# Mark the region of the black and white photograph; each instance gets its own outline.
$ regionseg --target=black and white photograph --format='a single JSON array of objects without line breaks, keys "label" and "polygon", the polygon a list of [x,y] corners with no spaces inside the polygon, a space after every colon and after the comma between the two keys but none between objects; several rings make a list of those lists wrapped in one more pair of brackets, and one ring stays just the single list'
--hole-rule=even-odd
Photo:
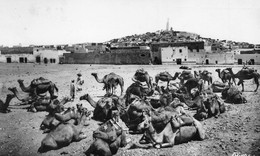
[{"label": "black and white photograph", "polygon": [[259,87],[260,73],[260,0],[254,0],[0,0],[0,156],[260,156],[260,91]]}]

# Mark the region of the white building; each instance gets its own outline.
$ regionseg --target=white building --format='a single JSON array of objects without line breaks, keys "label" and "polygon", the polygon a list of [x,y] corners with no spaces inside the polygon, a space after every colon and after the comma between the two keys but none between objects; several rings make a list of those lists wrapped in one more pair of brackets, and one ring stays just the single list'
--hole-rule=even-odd
[{"label": "white building", "polygon": [[38,63],[49,63],[58,64],[60,62],[60,58],[63,57],[64,52],[65,53],[71,53],[65,50],[48,49],[34,48],[33,53],[34,58],[35,56],[35,62]]},{"label": "white building", "polygon": [[173,63],[182,64],[180,63],[184,62],[188,60],[188,47],[186,46],[184,47],[167,47],[161,48],[161,57],[162,63]]}]

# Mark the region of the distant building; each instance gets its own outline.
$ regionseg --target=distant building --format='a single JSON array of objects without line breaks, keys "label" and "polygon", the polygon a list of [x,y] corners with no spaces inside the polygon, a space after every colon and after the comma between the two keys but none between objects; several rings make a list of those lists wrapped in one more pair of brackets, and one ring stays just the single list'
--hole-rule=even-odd
[{"label": "distant building", "polygon": [[186,47],[188,48],[188,52],[193,52],[197,53],[200,52],[204,52],[204,42],[175,42],[171,43],[152,43],[150,47],[151,47],[152,59],[153,63],[156,64],[162,64],[162,57],[161,50],[162,48],[173,47]]},{"label": "distant building", "polygon": [[161,56],[162,64],[167,64],[171,63],[176,64],[182,64],[180,63],[188,61],[188,47],[184,46],[186,47],[165,47],[161,48]]}]

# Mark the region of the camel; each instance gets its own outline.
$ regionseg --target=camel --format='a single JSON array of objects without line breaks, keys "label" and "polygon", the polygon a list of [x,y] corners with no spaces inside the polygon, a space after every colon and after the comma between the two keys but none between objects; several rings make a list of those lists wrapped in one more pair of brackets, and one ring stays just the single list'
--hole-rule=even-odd
[{"label": "camel", "polygon": [[257,86],[255,90],[253,91],[256,92],[259,86],[259,81],[258,79],[260,78],[260,74],[255,71],[251,69],[252,70],[248,69],[242,69],[235,74],[233,73],[232,68],[227,68],[227,69],[230,73],[233,79],[238,78],[239,80],[238,85],[240,85],[241,83],[242,87],[242,93],[244,90],[244,80],[247,80],[254,79],[254,81]]},{"label": "camel", "polygon": [[226,83],[228,81],[230,85],[231,83],[231,78],[236,86],[236,83],[234,77],[233,78],[231,74],[227,69],[223,69],[222,71],[219,69],[214,70],[217,72],[219,77],[222,81],[224,83]]},{"label": "camel", "polygon": [[38,152],[43,153],[48,151],[51,150],[59,149],[60,148],[68,145],[72,142],[75,141],[79,141],[86,138],[89,135],[83,134],[82,130],[84,126],[88,126],[88,124],[85,124],[85,123],[87,119],[86,112],[83,112],[80,117],[79,123],[80,124],[76,125],[69,123],[60,124],[53,130],[45,136],[41,143],[41,147],[38,150]]},{"label": "camel", "polygon": [[94,120],[103,121],[101,122],[106,121],[112,118],[112,111],[114,110],[118,110],[121,104],[120,99],[122,97],[114,96],[116,95],[112,96],[104,97],[98,100],[97,102],[93,100],[91,96],[88,94],[86,94],[82,96],[81,95],[80,100],[84,100],[88,101],[90,105],[94,108],[93,117]]},{"label": "camel", "polygon": [[146,82],[146,83],[149,89],[150,88],[151,90],[152,86],[152,80],[153,80],[151,76],[150,77],[147,71],[146,71],[142,68],[140,69],[138,69],[134,75],[135,76],[131,79],[135,82]]},{"label": "camel", "polygon": [[153,95],[154,91],[155,91],[156,85],[152,85],[154,86],[151,88],[147,88],[139,83],[137,82],[132,83],[128,88],[127,88],[125,96],[126,100],[126,106],[127,106],[131,103],[130,99],[131,101],[131,96],[133,95],[137,96],[141,98],[145,98],[145,97]]},{"label": "camel", "polygon": [[226,88],[230,86],[228,85],[227,85],[224,83],[218,81],[214,81],[211,86],[211,87],[214,93],[215,92],[221,92]]},{"label": "camel", "polygon": [[118,149],[127,145],[126,133],[114,120],[110,119],[99,127],[98,129],[93,132],[93,136],[94,140],[92,144],[91,144],[89,148],[85,153],[87,156],[94,155],[111,156],[117,153]]},{"label": "camel", "polygon": [[7,94],[5,102],[4,103],[1,99],[0,102],[0,112],[4,113],[8,113],[12,111],[8,108],[9,106],[10,101],[16,96],[13,94]]},{"label": "camel", "polygon": [[124,86],[124,79],[120,76],[112,72],[112,73],[106,75],[101,79],[98,78],[97,73],[91,73],[91,75],[95,77],[96,81],[99,83],[104,83],[104,88],[102,89],[105,89],[107,95],[112,94],[113,96],[114,92],[114,91],[117,85],[120,85],[121,89],[121,95],[123,94]]},{"label": "camel", "polygon": [[50,112],[45,118],[42,122],[40,126],[40,129],[44,131],[44,133],[48,132],[56,127],[57,127],[58,124],[63,123],[71,123],[77,125],[79,122],[80,117],[83,112],[86,112],[86,116],[88,116],[90,115],[90,111],[89,111],[85,108],[82,107],[82,103],[81,105],[77,104],[77,109],[76,111],[74,107],[71,108],[70,106],[66,111],[63,112],[57,111]]},{"label": "camel", "polygon": [[208,84],[208,85],[212,84],[212,73],[209,72],[205,70],[203,72],[199,71],[199,74],[200,78],[204,81],[204,85],[207,80]]},{"label": "camel", "polygon": [[173,78],[172,75],[171,75],[166,71],[164,72],[162,72],[158,74],[155,76],[155,81],[157,85],[159,80],[164,81],[168,82],[167,83],[167,89],[169,86],[169,82],[172,80],[176,80],[176,79],[179,75],[181,73],[177,72],[175,74]]},{"label": "camel", "polygon": [[21,90],[27,93],[38,95],[44,93],[48,91],[50,93],[51,99],[54,99],[58,97],[55,94],[54,96],[55,89],[58,93],[58,89],[54,83],[48,80],[41,77],[37,79],[34,79],[29,86],[25,87],[24,83],[22,82],[25,80],[18,79],[19,87],[20,85]]},{"label": "camel", "polygon": [[185,80],[192,79],[190,78],[194,78],[193,73],[192,75],[191,71],[184,70],[180,75],[178,78],[179,80],[180,78],[180,83],[183,84],[184,84]]},{"label": "camel", "polygon": [[203,83],[201,79],[191,78],[190,78],[181,86],[180,90],[183,89],[191,96],[192,94],[191,95],[191,90],[194,88],[198,88],[199,92],[201,92],[203,88]]},{"label": "camel", "polygon": [[221,93],[223,99],[225,99],[225,102],[230,103],[239,104],[246,103],[247,101],[243,95],[241,91],[240,92],[236,86],[231,86],[229,87],[224,89]]},{"label": "camel", "polygon": [[10,87],[7,89],[10,90],[15,96],[18,100],[24,103],[30,103],[38,97],[34,96],[31,96],[27,93],[21,94],[23,93],[18,92],[17,88],[15,87],[12,88]]},{"label": "camel", "polygon": [[61,102],[59,100],[55,99],[53,100],[49,97],[32,97],[27,94],[25,95],[23,95],[19,92],[18,92],[16,87],[12,87],[14,88],[8,88],[10,91],[14,93],[14,94],[17,98],[19,100],[26,103],[26,104],[30,104],[29,108],[28,106],[28,111],[36,112],[39,111],[51,111],[57,108],[58,109],[62,109],[63,105],[68,102],[70,98],[68,97],[64,97]]},{"label": "camel", "polygon": [[147,139],[148,143],[147,145],[135,144],[133,144],[132,148],[143,148],[147,149],[152,147],[157,148],[161,148],[172,147],[177,144],[185,143],[192,140],[203,140],[205,137],[205,133],[201,123],[194,118],[192,118],[193,120],[193,125],[186,126],[178,124],[178,119],[174,117],[173,116],[169,122],[168,120],[168,122],[162,131],[156,131],[152,123],[152,118],[148,113],[144,113],[144,118],[142,122],[138,125],[138,129],[144,131],[144,135]]},{"label": "camel", "polygon": [[203,120],[209,118],[213,116],[217,118],[220,114],[225,112],[225,108],[224,103],[220,101],[218,96],[215,94],[212,95],[206,98],[203,102],[203,104],[201,108],[197,110],[197,113],[193,116],[198,120]]}]

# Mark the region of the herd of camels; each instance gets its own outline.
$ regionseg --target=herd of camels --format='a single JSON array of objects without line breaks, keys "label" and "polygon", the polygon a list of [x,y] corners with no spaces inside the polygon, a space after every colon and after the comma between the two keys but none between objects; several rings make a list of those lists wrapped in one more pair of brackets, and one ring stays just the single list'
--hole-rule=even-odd
[{"label": "herd of camels", "polygon": [[[103,83],[106,94],[96,102],[89,94],[82,95],[79,100],[86,100],[94,108],[94,112],[90,111],[81,104],[77,104],[76,107],[65,107],[65,104],[70,101],[70,97],[65,97],[59,101],[55,94],[58,90],[57,86],[52,82],[41,77],[32,81],[30,85],[26,87],[23,83],[23,80],[18,80],[19,85],[23,93],[18,91],[16,87],[8,88],[12,93],[7,95],[5,102],[0,101],[0,109],[2,113],[9,113],[14,106],[9,106],[10,101],[15,97],[23,103],[20,105],[32,112],[45,111],[48,113],[40,125],[40,129],[47,134],[43,139],[39,148],[38,152],[45,152],[67,146],[74,141],[79,141],[88,137],[89,135],[83,133],[83,128],[89,125],[90,118],[102,122],[99,128],[93,132],[94,140],[85,153],[87,155],[105,155],[107,156],[116,154],[120,147],[129,146],[129,149],[136,148],[158,148],[171,147],[177,144],[185,143],[192,140],[203,140],[205,137],[205,131],[200,121],[212,117],[216,117],[225,112],[225,106],[223,101],[215,92],[221,92],[222,97],[226,102],[237,103],[245,103],[246,99],[238,89],[236,85],[242,85],[242,91],[244,91],[244,80],[254,79],[256,86],[255,92],[258,89],[260,76],[255,69],[244,67],[235,74],[233,73],[232,68],[220,69],[215,70],[222,82],[213,81],[211,72],[205,71],[196,71],[184,70],[180,73],[176,72],[173,77],[168,71],[162,72],[157,74],[154,79],[143,69],[138,69],[132,78],[133,82],[126,90],[124,95],[124,79],[120,76],[114,73],[107,74],[103,78],[99,78],[97,73],[91,73],[98,83]],[[131,142],[126,135],[139,133],[143,135],[139,142]],[[115,94],[115,89],[120,86],[121,92],[120,96]],[[167,86],[158,86],[159,81],[167,82]],[[196,114],[191,114],[189,110],[196,110]],[[46,96],[45,92],[49,92],[50,96]],[[238,83],[235,82],[238,78]],[[169,82],[174,81],[174,83]]]}]

